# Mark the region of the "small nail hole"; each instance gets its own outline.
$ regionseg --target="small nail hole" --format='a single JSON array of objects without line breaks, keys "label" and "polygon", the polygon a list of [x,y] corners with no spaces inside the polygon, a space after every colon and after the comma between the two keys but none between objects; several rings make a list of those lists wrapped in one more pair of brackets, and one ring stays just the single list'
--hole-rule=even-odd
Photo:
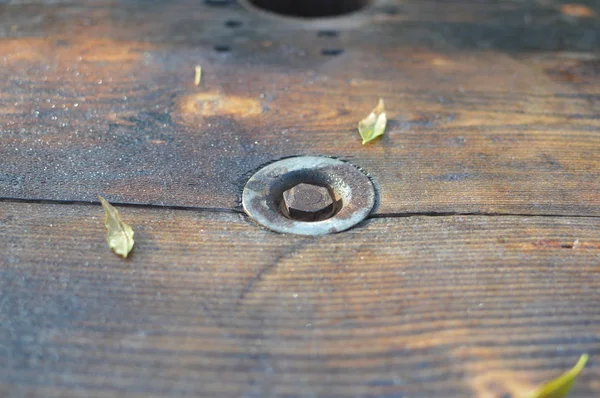
[{"label": "small nail hole", "polygon": [[322,55],[327,56],[336,56],[341,54],[345,51],[342,49],[322,49],[321,52]]},{"label": "small nail hole", "polygon": [[320,30],[319,32],[318,30],[317,36],[320,37],[328,38],[337,37],[339,34],[339,32],[334,30]]},{"label": "small nail hole", "polygon": [[386,14],[391,16],[399,14],[399,11],[397,7],[393,6],[388,6],[383,8],[382,7],[381,11]]},{"label": "small nail hole", "polygon": [[222,53],[226,53],[231,51],[231,47],[226,45],[217,45],[213,47],[216,52]]},{"label": "small nail hole", "polygon": [[225,22],[225,26],[229,28],[237,28],[241,26],[242,26],[243,23],[241,21],[235,20],[228,20]]}]

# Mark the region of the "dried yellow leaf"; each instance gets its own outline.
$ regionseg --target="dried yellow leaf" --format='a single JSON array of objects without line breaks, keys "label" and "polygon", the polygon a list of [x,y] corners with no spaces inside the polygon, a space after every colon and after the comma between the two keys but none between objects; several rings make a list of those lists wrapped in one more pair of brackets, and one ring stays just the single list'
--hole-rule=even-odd
[{"label": "dried yellow leaf", "polygon": [[134,232],[132,228],[121,220],[119,213],[111,204],[106,201],[103,197],[99,196],[99,199],[106,214],[105,224],[107,229],[107,242],[109,247],[117,254],[125,258],[126,258],[133,247],[134,243]]},{"label": "dried yellow leaf", "polygon": [[359,122],[358,127],[359,132],[363,140],[363,145],[379,136],[383,135],[386,127],[387,121],[383,99],[380,99],[376,108],[364,119]]},{"label": "dried yellow leaf", "polygon": [[583,354],[580,358],[575,366],[571,369],[555,379],[552,380],[541,386],[529,395],[526,398],[562,398],[566,397],[570,389],[576,378],[585,366],[588,359],[588,354]]},{"label": "dried yellow leaf", "polygon": [[200,65],[196,65],[195,68],[195,75],[194,82],[195,86],[199,86],[201,81],[202,71],[202,69]]}]

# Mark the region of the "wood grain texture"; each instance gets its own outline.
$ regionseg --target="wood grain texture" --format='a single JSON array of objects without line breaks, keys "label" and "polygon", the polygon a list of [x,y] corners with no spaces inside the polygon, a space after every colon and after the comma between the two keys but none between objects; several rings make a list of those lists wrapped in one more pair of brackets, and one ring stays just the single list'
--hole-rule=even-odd
[{"label": "wood grain texture", "polygon": [[[265,163],[290,155],[321,154],[349,160],[369,172],[380,190],[379,214],[438,212],[573,215],[600,215],[600,113],[598,67],[598,13],[580,18],[561,14],[560,2],[380,1],[362,13],[342,20],[300,24],[261,17],[237,5],[210,7],[201,1],[54,2],[44,5],[18,2],[0,5],[0,63],[0,156],[0,197],[92,201],[100,193],[112,201],[217,208],[235,208],[248,175]],[[387,133],[380,142],[362,147],[355,125],[374,107],[379,97],[385,98],[390,120]],[[194,86],[194,65],[202,65],[204,72],[201,87]],[[337,37],[318,37],[319,29],[337,29]],[[323,49],[344,49],[337,58],[320,54]],[[234,29],[224,24],[231,19],[242,24]],[[216,53],[216,45],[232,51]]]},{"label": "wood grain texture", "polygon": [[0,389],[5,397],[206,397],[210,396],[255,397],[516,397],[573,365],[580,354],[587,351],[592,359],[574,388],[572,398],[599,396],[600,255],[599,218],[573,217],[498,217],[476,216],[383,218],[370,220],[348,233],[312,238],[279,235],[262,230],[238,214],[157,209],[120,208],[123,218],[136,229],[136,246],[129,260],[118,259],[106,246],[101,206],[6,203],[0,204],[0,372]]},{"label": "wood grain texture", "polygon": [[[340,19],[299,23],[261,16],[233,3],[212,7],[199,0],[98,0],[45,2],[18,0],[0,4],[0,260],[0,397],[29,397],[451,397],[516,398],[573,365],[583,351],[592,359],[573,390],[572,398],[599,397],[600,299],[600,57],[600,8],[591,0],[567,7],[559,1],[376,0],[366,11]],[[349,160],[369,172],[380,193],[377,215],[347,233],[316,238],[277,235],[250,223],[237,208],[242,187],[252,171],[278,158],[317,153]],[[120,207],[124,220],[134,226],[136,245],[130,259],[120,260],[106,247],[102,207],[70,203],[95,200],[98,193],[110,200],[168,207]],[[355,126],[375,105],[383,96],[390,120],[385,137],[372,145],[362,146]],[[5,199],[64,201],[62,205],[16,202]],[[200,87],[193,85],[196,64],[204,69]]]}]

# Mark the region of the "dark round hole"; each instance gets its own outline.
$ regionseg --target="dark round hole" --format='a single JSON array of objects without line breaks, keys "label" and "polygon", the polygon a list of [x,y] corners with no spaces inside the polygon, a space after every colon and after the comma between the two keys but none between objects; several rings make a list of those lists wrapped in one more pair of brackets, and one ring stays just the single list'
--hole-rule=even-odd
[{"label": "dark round hole", "polygon": [[330,49],[323,49],[321,50],[321,54],[325,56],[336,56],[341,54],[345,51],[343,49],[339,49],[334,48]]},{"label": "dark round hole", "polygon": [[371,0],[246,0],[255,6],[264,10],[287,16],[306,18],[331,17],[342,15],[360,10],[368,4]]},{"label": "dark round hole", "polygon": [[213,47],[216,52],[222,53],[226,53],[231,51],[231,47],[226,45],[217,45]]},{"label": "dark round hole", "polygon": [[331,30],[320,30],[319,32],[318,30],[317,36],[320,37],[330,38],[337,37],[339,33],[337,32],[339,31]]},{"label": "dark round hole", "polygon": [[225,26],[229,28],[237,28],[241,26],[242,26],[243,23],[241,21],[235,20],[228,20],[225,22]]}]

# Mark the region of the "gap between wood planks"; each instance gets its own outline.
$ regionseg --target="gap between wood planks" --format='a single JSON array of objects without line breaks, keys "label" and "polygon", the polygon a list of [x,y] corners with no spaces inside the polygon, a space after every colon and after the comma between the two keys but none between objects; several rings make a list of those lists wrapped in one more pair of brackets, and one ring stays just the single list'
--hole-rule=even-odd
[{"label": "gap between wood planks", "polygon": [[[508,217],[548,217],[571,218],[600,218],[600,215],[549,214],[511,213],[487,212],[435,212],[430,211],[426,212],[383,213],[377,214],[370,214],[366,219],[398,218],[419,217],[442,217],[457,216]],[[241,207],[229,208],[213,208],[188,206],[135,203],[110,202],[112,205],[125,207],[155,209],[162,209],[188,211],[220,213],[238,214],[246,216],[246,214]],[[59,200],[37,199],[28,199],[4,197],[0,197],[0,203],[26,203],[45,204],[68,205],[93,206],[100,206],[100,201]]]}]

